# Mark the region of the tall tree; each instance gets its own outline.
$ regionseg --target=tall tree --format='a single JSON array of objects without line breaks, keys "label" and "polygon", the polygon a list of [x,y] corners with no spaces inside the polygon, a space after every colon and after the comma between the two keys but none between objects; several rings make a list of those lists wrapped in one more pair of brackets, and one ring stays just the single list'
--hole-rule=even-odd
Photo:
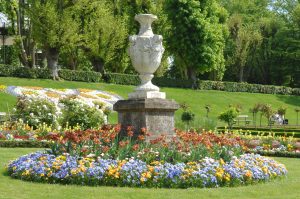
[{"label": "tall tree", "polygon": [[168,49],[174,58],[175,64],[179,66],[184,72],[186,77],[196,82],[197,75],[201,73],[217,70],[221,72],[220,77],[224,69],[224,59],[223,52],[225,45],[226,27],[224,24],[226,20],[226,13],[215,0],[166,0],[166,10],[171,26],[167,38]]},{"label": "tall tree", "polygon": [[72,46],[76,45],[81,40],[77,33],[79,32],[78,30],[79,26],[74,19],[74,13],[71,11],[74,5],[74,1],[64,0],[38,0],[40,1],[32,0],[27,0],[30,5],[28,11],[28,15],[34,25],[33,28],[33,33],[35,40],[39,43],[40,47],[44,50],[46,57],[47,61],[47,65],[52,74],[53,79],[59,79],[58,72],[58,62],[59,54],[62,48],[68,46]]},{"label": "tall tree", "polygon": [[36,43],[34,38],[32,34],[32,30],[33,26],[32,21],[27,17],[26,17],[29,6],[25,0],[0,0],[1,7],[3,12],[7,15],[10,22],[9,25],[10,34],[15,35],[15,46],[17,47],[20,61],[23,66],[32,68],[35,67],[35,57]]}]

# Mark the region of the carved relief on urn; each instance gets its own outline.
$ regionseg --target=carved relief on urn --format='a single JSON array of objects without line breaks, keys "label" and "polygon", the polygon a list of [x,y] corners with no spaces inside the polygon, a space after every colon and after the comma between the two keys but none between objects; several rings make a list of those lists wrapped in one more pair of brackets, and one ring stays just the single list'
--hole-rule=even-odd
[{"label": "carved relief on urn", "polygon": [[141,80],[141,84],[136,88],[134,93],[129,94],[129,98],[165,98],[165,93],[159,92],[159,88],[157,86],[153,85],[151,81],[154,76],[153,74],[158,68],[161,62],[162,57],[164,50],[162,43],[163,39],[161,35],[154,35],[152,31],[151,24],[158,18],[154,15],[150,14],[139,14],[135,18],[140,24],[140,30],[138,35],[134,35],[129,37],[130,44],[129,53],[133,66],[139,74]]}]

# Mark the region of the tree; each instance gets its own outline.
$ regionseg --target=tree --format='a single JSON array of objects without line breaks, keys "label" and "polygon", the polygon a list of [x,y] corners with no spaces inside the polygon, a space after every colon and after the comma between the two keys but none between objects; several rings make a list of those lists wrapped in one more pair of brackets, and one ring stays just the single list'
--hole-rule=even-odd
[{"label": "tree", "polygon": [[74,14],[76,14],[75,20],[78,25],[79,23],[79,30],[78,34],[81,39],[80,48],[84,51],[91,62],[95,71],[103,73],[105,66],[113,68],[117,71],[121,71],[122,65],[122,56],[119,56],[122,50],[127,44],[128,31],[126,27],[125,20],[118,16],[114,16],[113,9],[108,2],[104,1],[90,0],[83,0],[78,2],[74,7]]},{"label": "tree", "polygon": [[296,123],[298,127],[298,117],[300,110],[300,108],[295,108],[296,116],[296,120],[297,122]]},{"label": "tree", "polygon": [[271,125],[271,118],[274,113],[270,104],[265,104],[261,107],[261,111],[262,113],[266,118],[268,122],[268,125],[272,126]]},{"label": "tree", "polygon": [[255,127],[256,125],[256,116],[258,112],[259,112],[262,105],[258,103],[257,105],[256,103],[252,109],[251,107],[249,111],[253,114],[252,117],[253,115],[253,120]]},{"label": "tree", "polygon": [[0,0],[1,7],[2,11],[6,14],[10,22],[9,25],[9,30],[10,34],[14,35],[15,46],[18,52],[19,59],[23,66],[31,68],[35,67],[35,57],[36,43],[32,33],[33,24],[31,20],[27,17],[27,11],[29,7],[27,2],[24,0],[12,0],[8,1],[4,0]]},{"label": "tree", "polygon": [[72,9],[74,5],[75,1],[61,0],[50,0],[46,1],[42,0],[37,1],[35,0],[27,0],[30,5],[28,9],[28,14],[33,24],[33,34],[35,39],[39,44],[41,48],[45,51],[47,61],[47,65],[52,74],[53,79],[59,79],[58,72],[58,60],[61,49],[67,47],[72,48],[81,40],[78,34],[79,30],[79,26],[74,19],[74,14]]},{"label": "tree", "polygon": [[225,70],[224,65],[224,59],[223,52],[225,45],[225,39],[227,31],[225,24],[227,17],[226,11],[214,0],[166,0],[166,7],[165,7],[171,26],[167,35],[167,49],[174,58],[174,63],[181,68],[187,78],[192,79],[195,85],[198,74],[215,70],[218,71],[218,79],[222,79],[223,74]]}]

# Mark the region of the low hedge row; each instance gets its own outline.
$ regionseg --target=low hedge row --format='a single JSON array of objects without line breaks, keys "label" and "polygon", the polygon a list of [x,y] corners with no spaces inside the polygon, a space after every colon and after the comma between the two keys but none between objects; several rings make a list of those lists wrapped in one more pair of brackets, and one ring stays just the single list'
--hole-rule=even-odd
[{"label": "low hedge row", "polygon": [[300,95],[300,88],[293,88],[282,86],[267,85],[255,84],[244,83],[232,82],[211,81],[202,80],[204,81],[199,81],[199,89],[204,90],[217,90],[231,92],[242,92],[257,93],[272,94],[293,95]]},{"label": "low hedge row", "polygon": [[[287,126],[285,127],[280,128],[276,127],[268,128],[270,127],[251,127],[244,126],[240,127],[232,127],[233,130],[237,130],[250,131],[260,131],[271,132],[269,131],[276,132],[285,132],[296,133],[300,133],[300,127],[298,128],[291,128]],[[223,127],[219,127],[216,129],[223,131],[226,129]]]},{"label": "low hedge row", "polygon": [[37,148],[49,148],[50,146],[50,144],[46,142],[36,141],[12,141],[4,140],[0,140],[0,149],[1,147],[6,148]]},{"label": "low hedge row", "polygon": [[[0,65],[0,76],[7,77],[18,77],[22,78],[41,79],[52,79],[51,74],[49,70],[44,68],[40,69],[41,68],[33,68],[33,69],[22,67],[16,67]],[[59,69],[59,76],[63,79],[71,81],[93,82],[103,82],[102,74],[100,73],[95,72],[91,71],[77,71],[65,69],[61,69],[60,71]]]},{"label": "low hedge row", "polygon": [[254,152],[263,156],[281,157],[296,158],[300,158],[300,153],[292,152],[282,152],[280,151],[276,152],[265,151],[261,151],[257,152]]},{"label": "low hedge row", "polygon": [[[104,81],[108,83],[118,84],[127,85],[137,85],[141,83],[140,78],[139,79],[138,75],[125,74],[113,73],[108,73],[103,76],[104,77]],[[192,88],[192,86],[193,82],[189,80],[178,79],[174,79],[163,77],[154,77],[152,81],[153,83],[154,84],[161,87],[166,87],[185,88]]]},{"label": "low hedge row", "polygon": [[[258,93],[271,94],[294,95],[300,95],[300,88],[293,88],[282,86],[265,85],[231,82],[211,81],[203,80],[199,80],[198,83],[198,89],[205,90],[217,90],[231,92],[241,92]],[[140,84],[140,80],[138,75],[125,74],[113,73],[108,73],[102,76],[102,74],[100,73],[89,71],[77,71],[65,69],[61,69],[59,72],[59,76],[64,79],[72,81],[95,82],[102,82],[118,84],[127,85],[136,85]],[[10,66],[0,65],[0,76],[28,78],[33,78],[51,79],[50,72],[46,69],[32,69],[21,67],[14,67]],[[161,87],[193,88],[193,82],[190,80],[178,79],[174,79],[163,77],[153,77],[153,83]]]}]

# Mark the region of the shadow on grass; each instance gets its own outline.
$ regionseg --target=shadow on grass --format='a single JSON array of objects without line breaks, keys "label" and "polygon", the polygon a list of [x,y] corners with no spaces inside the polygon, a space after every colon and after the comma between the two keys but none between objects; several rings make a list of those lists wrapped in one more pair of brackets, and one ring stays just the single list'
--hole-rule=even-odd
[{"label": "shadow on grass", "polygon": [[290,96],[280,95],[276,95],[277,99],[286,103],[287,104],[289,104],[295,106],[300,106],[300,96]]}]

